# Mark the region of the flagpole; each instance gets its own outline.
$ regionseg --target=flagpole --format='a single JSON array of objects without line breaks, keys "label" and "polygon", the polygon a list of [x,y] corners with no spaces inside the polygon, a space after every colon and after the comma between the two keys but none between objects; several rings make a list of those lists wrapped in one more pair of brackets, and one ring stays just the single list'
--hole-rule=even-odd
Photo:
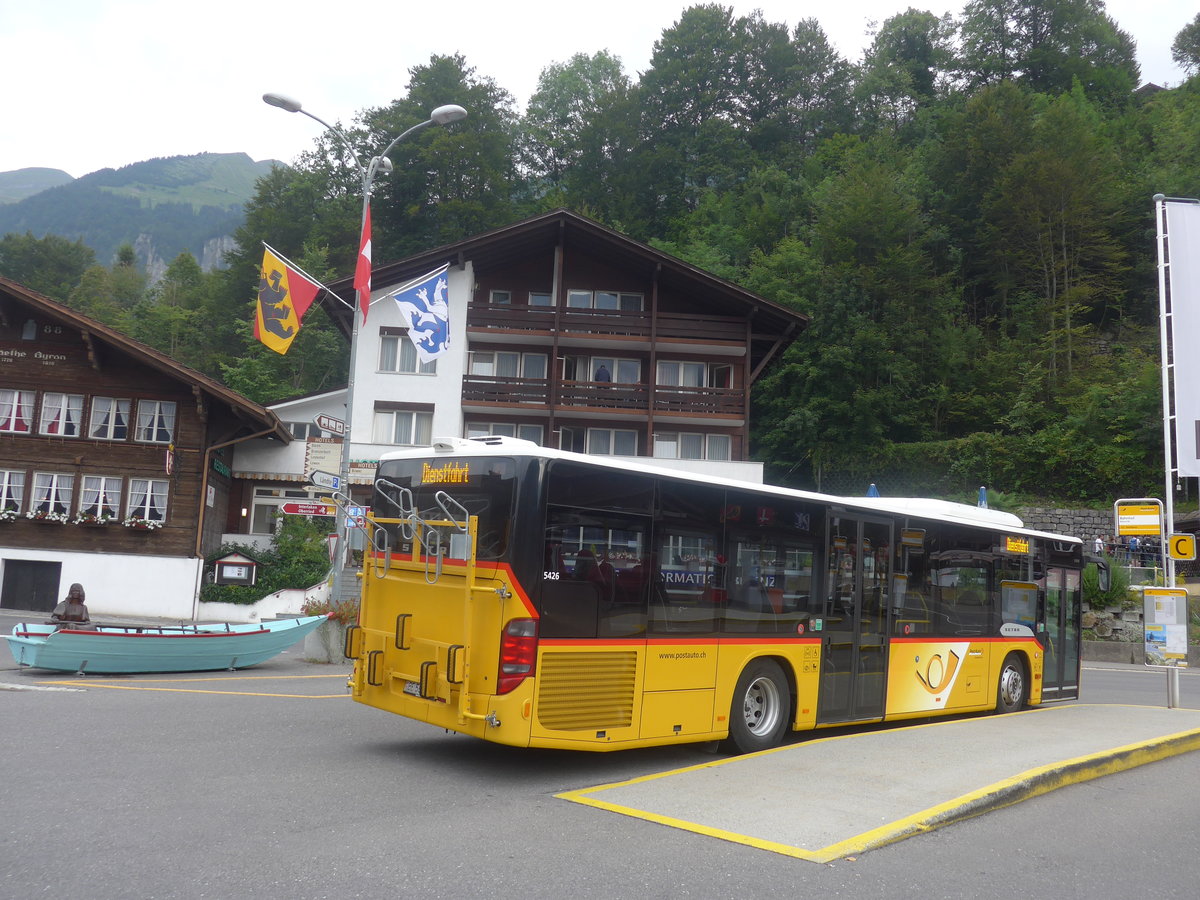
[{"label": "flagpole", "polygon": [[[341,129],[326,122],[304,109],[299,101],[280,94],[268,93],[263,95],[264,102],[289,112],[299,112],[318,122],[335,136],[358,170],[362,181],[362,211],[360,225],[359,258],[355,270],[355,284],[363,291],[358,298],[364,320],[370,304],[370,259],[367,255],[365,283],[360,282],[359,271],[363,256],[369,254],[369,222],[371,193],[377,173],[390,174],[393,165],[387,155],[395,146],[411,135],[433,124],[445,125],[467,116],[466,110],[456,105],[439,106],[430,113],[430,118],[407,129],[392,140],[379,155],[372,157],[366,165],[361,162],[350,140]],[[354,308],[351,312],[350,356],[348,369],[343,440],[339,473],[341,489],[345,496],[352,497],[349,475],[353,428],[355,375],[360,324],[358,309]],[[331,592],[333,602],[341,602],[348,532],[345,507],[339,503],[336,507],[336,544]]]}]

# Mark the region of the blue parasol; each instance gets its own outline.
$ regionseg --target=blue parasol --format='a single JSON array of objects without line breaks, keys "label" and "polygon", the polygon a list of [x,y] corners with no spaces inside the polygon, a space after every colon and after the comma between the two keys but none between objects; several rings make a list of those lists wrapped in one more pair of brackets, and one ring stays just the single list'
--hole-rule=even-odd
[{"label": "blue parasol", "polygon": [[866,496],[869,497],[880,497],[879,491],[875,483],[871,483],[868,488]]},{"label": "blue parasol", "polygon": [[982,486],[979,489],[977,505],[979,508],[988,509],[987,492],[986,487]]}]

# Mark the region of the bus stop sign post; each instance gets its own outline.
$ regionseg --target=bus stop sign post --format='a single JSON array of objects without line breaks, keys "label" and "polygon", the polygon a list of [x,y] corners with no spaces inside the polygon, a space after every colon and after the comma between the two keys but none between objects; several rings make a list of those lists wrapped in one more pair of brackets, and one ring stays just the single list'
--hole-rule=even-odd
[{"label": "bus stop sign post", "polygon": [[[1167,708],[1178,708],[1180,701],[1179,668],[1187,666],[1187,592],[1174,587],[1174,542],[1168,542],[1167,527],[1162,501],[1154,498],[1124,498],[1114,502],[1114,533],[1119,536],[1157,536],[1163,549],[1167,588],[1143,588],[1143,611],[1145,666],[1165,668],[1167,676]],[[1178,650],[1182,631],[1182,653]]]}]

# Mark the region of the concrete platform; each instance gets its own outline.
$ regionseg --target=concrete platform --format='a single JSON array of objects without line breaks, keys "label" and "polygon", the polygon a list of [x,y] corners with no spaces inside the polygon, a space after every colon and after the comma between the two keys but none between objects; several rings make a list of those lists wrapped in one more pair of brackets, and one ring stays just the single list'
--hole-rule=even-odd
[{"label": "concrete platform", "polygon": [[563,799],[814,862],[826,862],[862,852],[1055,789],[1200,748],[1200,710],[1073,703],[1000,716],[980,716],[905,727],[876,728],[866,732],[810,740],[764,752],[557,795]]}]

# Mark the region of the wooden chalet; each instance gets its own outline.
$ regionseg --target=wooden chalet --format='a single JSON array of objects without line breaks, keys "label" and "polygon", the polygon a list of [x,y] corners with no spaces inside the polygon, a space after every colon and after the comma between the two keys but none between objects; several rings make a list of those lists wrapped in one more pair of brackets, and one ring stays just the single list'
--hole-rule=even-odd
[{"label": "wooden chalet", "polygon": [[[375,306],[361,333],[355,381],[377,391],[364,407],[356,397],[355,427],[392,403],[428,417],[438,434],[505,434],[582,452],[718,463],[749,460],[750,391],[756,380],[806,328],[809,318],[570,211],[560,209],[373,269]],[[452,423],[430,401],[442,391],[413,389],[424,373],[414,369],[408,383],[393,381],[394,397],[373,376],[384,368],[379,344],[406,332],[389,323],[388,291],[445,263],[452,265],[449,303],[453,318],[465,310],[465,322],[451,321],[452,353],[437,362],[439,376],[455,379]],[[350,328],[349,310],[325,295],[326,306],[346,334]],[[415,419],[409,435],[421,432]]]},{"label": "wooden chalet", "polygon": [[231,515],[232,451],[237,443],[256,437],[286,444],[292,437],[275,414],[163,354],[10,280],[0,278],[0,606],[10,609],[50,611],[74,581],[83,584],[91,613],[191,618],[201,581],[204,555],[217,549]]}]

